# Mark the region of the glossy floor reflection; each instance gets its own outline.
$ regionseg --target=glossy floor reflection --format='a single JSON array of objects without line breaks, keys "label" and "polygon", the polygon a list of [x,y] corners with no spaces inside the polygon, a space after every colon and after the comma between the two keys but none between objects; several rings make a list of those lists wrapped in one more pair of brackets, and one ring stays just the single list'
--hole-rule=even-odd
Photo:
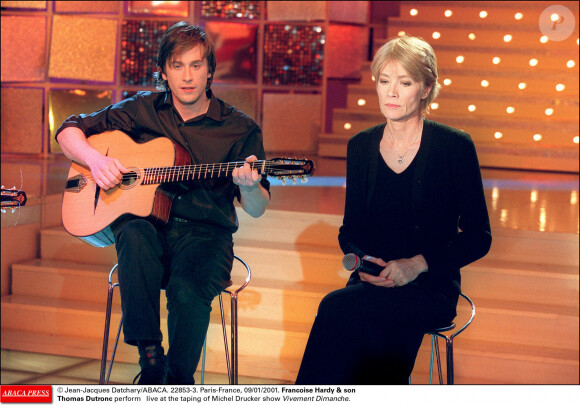
[{"label": "glossy floor reflection", "polygon": [[[0,384],[83,384],[98,384],[100,372],[100,360],[88,359],[42,354],[1,350],[1,373]],[[111,374],[110,384],[132,384],[133,378],[139,373],[139,365],[116,362]],[[290,382],[269,379],[239,376],[239,384],[286,384]],[[205,373],[204,384],[228,384],[227,374]],[[197,383],[201,381],[201,376],[198,370],[194,377]]]},{"label": "glossy floor reflection", "polygon": [[[579,233],[579,176],[575,174],[492,169],[482,168],[482,175],[484,188],[492,229],[514,229],[546,232]],[[269,208],[305,212],[315,212],[342,215],[344,209],[345,187],[345,162],[341,159],[318,159],[317,164],[317,171],[308,183],[282,186],[278,180],[273,180],[272,200]]]}]

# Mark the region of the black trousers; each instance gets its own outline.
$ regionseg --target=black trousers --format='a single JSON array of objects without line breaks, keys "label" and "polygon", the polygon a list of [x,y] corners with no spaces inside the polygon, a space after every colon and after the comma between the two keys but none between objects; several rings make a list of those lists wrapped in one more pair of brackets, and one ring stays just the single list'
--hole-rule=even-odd
[{"label": "black trousers", "polygon": [[118,261],[118,272],[122,309],[124,316],[124,334],[126,343],[135,345],[140,341],[162,341],[163,337],[160,328],[160,290],[165,289],[167,298],[168,320],[168,349],[169,381],[176,384],[194,384],[193,375],[197,367],[209,323],[212,301],[229,282],[233,259],[233,241],[230,233],[208,225],[171,219],[166,227],[157,227],[145,219],[131,219],[115,230]]},{"label": "black trousers", "polygon": [[407,384],[425,331],[432,328],[448,324],[455,316],[455,304],[445,297],[413,284],[395,288],[378,287],[364,282],[359,282],[328,294],[321,302],[307,344],[295,384]]}]

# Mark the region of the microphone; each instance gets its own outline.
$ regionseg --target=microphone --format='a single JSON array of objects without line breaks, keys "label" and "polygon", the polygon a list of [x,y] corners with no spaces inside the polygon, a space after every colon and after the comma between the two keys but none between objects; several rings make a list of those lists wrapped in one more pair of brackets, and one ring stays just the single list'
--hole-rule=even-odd
[{"label": "microphone", "polygon": [[342,264],[345,269],[349,271],[360,271],[374,276],[378,276],[383,269],[385,268],[381,266],[369,261],[359,258],[355,253],[349,253],[344,256],[342,260]]}]

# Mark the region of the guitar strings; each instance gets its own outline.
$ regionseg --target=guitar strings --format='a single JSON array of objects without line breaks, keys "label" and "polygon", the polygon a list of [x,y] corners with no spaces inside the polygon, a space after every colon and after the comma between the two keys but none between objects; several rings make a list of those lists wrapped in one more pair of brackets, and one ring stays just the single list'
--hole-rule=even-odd
[{"label": "guitar strings", "polygon": [[[253,169],[259,170],[265,167],[269,169],[279,167],[281,163],[267,160],[247,162],[243,161],[237,162],[211,163],[179,166],[160,167],[146,168],[141,170],[145,173],[144,177],[149,181],[155,182],[159,177],[168,176],[174,177],[177,176],[193,175],[192,179],[196,179],[196,175],[201,179],[202,172],[207,175],[213,176],[217,166],[219,166],[217,172],[218,176],[222,171],[227,175],[236,168],[240,168],[246,163],[250,163]],[[125,173],[122,177],[122,182],[134,178],[134,173]],[[94,181],[91,171],[83,176],[90,181]],[[226,168],[222,168],[225,164]]]},{"label": "guitar strings", "polygon": [[[227,175],[236,168],[243,166],[247,162],[234,162],[216,163],[192,165],[152,168],[145,169],[145,174],[146,172],[144,183],[148,181],[153,182],[158,182],[160,177],[166,180],[168,176],[172,181],[176,176],[183,179],[187,175],[187,181],[191,175],[193,180],[202,178],[202,172],[205,179],[209,173],[211,179],[218,166],[217,172],[218,176],[223,172]],[[255,169],[269,168],[280,166],[280,163],[265,160],[267,161],[261,161],[249,162],[254,170]],[[224,164],[227,168],[223,168]]]}]

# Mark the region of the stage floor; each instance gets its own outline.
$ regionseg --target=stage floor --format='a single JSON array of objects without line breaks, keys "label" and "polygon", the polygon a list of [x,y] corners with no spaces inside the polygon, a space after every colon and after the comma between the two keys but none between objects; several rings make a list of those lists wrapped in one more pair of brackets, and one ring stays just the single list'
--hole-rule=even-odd
[{"label": "stage floor", "polygon": [[[492,230],[501,228],[566,233],[579,233],[579,178],[578,174],[539,172],[482,168],[483,182]],[[315,175],[305,184],[288,185],[284,186],[277,180],[273,180],[272,198],[269,209],[276,209],[305,212],[315,212],[342,215],[344,210],[346,162],[342,159],[318,159]]]}]

